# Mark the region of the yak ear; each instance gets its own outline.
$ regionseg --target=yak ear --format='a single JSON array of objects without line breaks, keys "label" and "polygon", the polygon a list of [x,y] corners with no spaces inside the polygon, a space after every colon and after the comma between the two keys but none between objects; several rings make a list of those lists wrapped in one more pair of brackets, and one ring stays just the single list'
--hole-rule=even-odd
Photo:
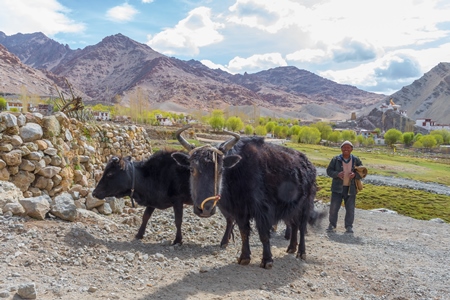
[{"label": "yak ear", "polygon": [[112,162],[116,164],[119,163],[120,159],[119,157],[115,156],[114,155],[111,159]]},{"label": "yak ear", "polygon": [[123,158],[123,159],[127,161],[131,161],[132,160],[132,156],[127,156]]},{"label": "yak ear", "polygon": [[224,165],[223,163],[224,168],[231,168],[233,167],[241,160],[241,156],[237,155],[229,155],[231,156],[226,156],[224,159]]},{"label": "yak ear", "polygon": [[187,154],[180,152],[175,152],[171,154],[171,156],[177,163],[179,165],[183,167],[188,168],[190,167],[189,157]]}]

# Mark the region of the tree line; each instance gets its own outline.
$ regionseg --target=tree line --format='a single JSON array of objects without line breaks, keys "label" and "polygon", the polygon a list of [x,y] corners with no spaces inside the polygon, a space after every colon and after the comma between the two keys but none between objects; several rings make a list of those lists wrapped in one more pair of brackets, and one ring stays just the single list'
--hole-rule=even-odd
[{"label": "tree line", "polygon": [[[252,118],[231,110],[226,113],[222,110],[213,110],[210,114],[202,115],[200,112],[191,116],[197,122],[210,125],[214,131],[220,131],[224,129],[235,132],[239,132],[249,135],[267,136],[269,133],[273,138],[288,139],[293,142],[310,144],[329,143],[339,143],[345,140],[349,140],[353,143],[364,146],[371,146],[375,144],[375,137],[381,137],[381,130],[378,128],[374,130],[375,135],[370,133],[368,136],[358,135],[352,130],[335,130],[334,124],[322,121],[307,125],[300,125],[299,120],[279,118],[253,116]],[[133,122],[140,124],[159,125],[157,115],[168,118],[179,124],[186,123],[186,115],[158,110],[150,110],[140,98],[138,94],[127,108],[118,104],[112,105],[98,104],[86,107],[94,111],[108,111],[112,117],[125,115],[130,117]],[[428,134],[409,132],[402,132],[393,128],[387,131],[383,136],[385,144],[392,147],[397,144],[402,144],[407,147],[432,149],[441,145],[450,145],[450,131],[444,129],[432,131]],[[0,110],[6,109],[6,100],[0,96]],[[49,103],[56,100],[48,99],[42,103]],[[231,115],[226,118],[226,114]]]}]

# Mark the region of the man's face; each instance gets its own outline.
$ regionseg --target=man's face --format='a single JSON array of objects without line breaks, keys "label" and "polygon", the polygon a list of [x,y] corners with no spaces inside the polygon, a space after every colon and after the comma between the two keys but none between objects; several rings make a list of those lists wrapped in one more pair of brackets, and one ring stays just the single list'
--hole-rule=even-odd
[{"label": "man's face", "polygon": [[353,148],[349,145],[344,145],[341,149],[342,152],[344,156],[349,155],[350,155],[351,151],[352,153]]}]

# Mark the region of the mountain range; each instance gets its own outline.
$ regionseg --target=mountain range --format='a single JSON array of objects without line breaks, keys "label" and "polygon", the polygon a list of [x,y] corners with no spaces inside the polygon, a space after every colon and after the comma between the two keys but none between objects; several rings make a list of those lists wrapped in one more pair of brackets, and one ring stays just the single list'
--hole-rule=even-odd
[{"label": "mountain range", "polygon": [[[450,123],[450,114],[448,100],[450,77],[450,64],[441,63],[415,82],[392,95],[382,95],[364,91],[353,86],[340,84],[292,66],[275,68],[251,74],[231,74],[219,69],[210,69],[197,60],[184,61],[158,53],[148,46],[137,42],[121,34],[106,37],[98,44],[74,50],[51,39],[40,33],[7,35],[0,31],[0,93],[11,93],[20,94],[24,85],[31,92],[48,97],[54,83],[62,89],[66,78],[86,104],[99,103],[130,105],[137,98],[146,102],[149,108],[180,112],[207,111],[214,109],[223,109],[232,106],[248,112],[258,109],[261,115],[298,118],[304,120],[336,120],[349,119],[352,112],[359,116],[366,114],[382,103],[388,103],[392,97],[409,116],[416,118],[425,117],[443,123]],[[35,74],[29,76],[23,74]]]}]

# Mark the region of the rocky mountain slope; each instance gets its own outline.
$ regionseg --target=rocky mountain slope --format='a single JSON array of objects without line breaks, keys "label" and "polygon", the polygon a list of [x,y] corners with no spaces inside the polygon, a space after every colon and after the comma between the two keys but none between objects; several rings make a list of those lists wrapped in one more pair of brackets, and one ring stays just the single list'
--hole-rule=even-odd
[{"label": "rocky mountain slope", "polygon": [[[66,95],[69,95],[69,88],[63,77],[57,76],[52,73],[45,70],[38,70],[22,63],[19,58],[8,51],[4,46],[0,44],[0,92],[8,94],[22,94],[26,93],[30,96],[31,94],[42,96],[58,96],[55,86],[57,86],[58,90]],[[75,89],[77,95],[84,97],[85,99],[89,99],[89,97],[79,90]]]},{"label": "rocky mountain slope", "polygon": [[[389,96],[375,94],[360,90],[353,86],[338,84],[307,71],[292,67],[280,67],[251,74],[230,74],[219,69],[213,70],[194,60],[184,61],[158,53],[146,45],[137,42],[121,34],[106,37],[96,45],[74,50],[47,37],[42,33],[6,35],[0,31],[0,43],[23,62],[29,66],[50,72],[60,77],[66,78],[86,95],[83,99],[87,102],[121,103],[126,106],[132,103],[145,103],[148,107],[176,111],[224,109],[229,106],[235,106],[247,114],[257,109],[259,114],[280,117],[292,117],[308,120],[320,119],[329,120],[349,119],[351,112],[356,112],[358,117],[369,115],[371,111],[382,103],[387,103],[391,98],[405,110],[411,119],[422,118],[430,118],[440,124],[450,124],[450,106],[448,102],[450,91],[450,63],[441,63],[412,84]],[[18,92],[10,87],[29,80],[8,77],[8,71],[3,71],[1,92]],[[2,63],[0,68],[9,68]]]},{"label": "rocky mountain slope", "polygon": [[413,119],[422,118],[430,118],[440,124],[450,124],[450,63],[440,63],[428,72],[423,75],[420,79],[416,80],[410,85],[404,87],[399,91],[393,94],[392,98],[395,104],[401,105],[402,109],[407,111],[408,116]]},{"label": "rocky mountain slope", "polygon": [[349,117],[349,112],[383,100],[384,96],[363,91],[351,86],[337,84],[312,73],[292,67],[281,67],[254,74],[234,75],[218,70],[209,69],[197,61],[184,61],[162,55],[144,44],[139,43],[119,34],[107,37],[97,44],[83,49],[72,50],[48,38],[41,33],[23,34],[8,36],[0,32],[0,42],[11,52],[15,54],[25,63],[36,68],[44,69],[62,77],[67,77],[72,84],[80,88],[92,101],[109,103],[120,102],[125,105],[137,99],[143,100],[153,108],[170,107],[174,110],[183,109],[209,110],[218,108],[223,109],[230,105],[250,109],[257,107],[264,116],[264,112],[279,116],[284,115],[309,119],[319,118],[328,119],[341,119]]}]

